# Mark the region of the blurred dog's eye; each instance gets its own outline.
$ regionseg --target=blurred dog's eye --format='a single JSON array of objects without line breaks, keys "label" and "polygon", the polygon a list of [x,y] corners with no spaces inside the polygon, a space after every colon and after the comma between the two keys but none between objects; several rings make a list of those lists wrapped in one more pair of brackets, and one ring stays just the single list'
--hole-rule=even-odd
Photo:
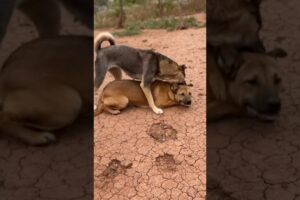
[{"label": "blurred dog's eye", "polygon": [[191,95],[191,92],[189,92],[189,95]]},{"label": "blurred dog's eye", "polygon": [[274,83],[276,84],[280,84],[281,82],[281,78],[277,77],[274,78]]},{"label": "blurred dog's eye", "polygon": [[184,94],[185,93],[181,93],[179,94],[183,96]]},{"label": "blurred dog's eye", "polygon": [[252,80],[247,80],[246,83],[252,86],[257,86],[258,84],[258,83],[257,79],[250,79]]}]

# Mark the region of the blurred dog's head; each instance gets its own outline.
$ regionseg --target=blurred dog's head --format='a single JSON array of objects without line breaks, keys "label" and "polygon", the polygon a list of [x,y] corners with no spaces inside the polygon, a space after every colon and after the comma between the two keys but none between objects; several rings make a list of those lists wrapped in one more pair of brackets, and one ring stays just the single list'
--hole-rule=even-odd
[{"label": "blurred dog's head", "polygon": [[279,113],[281,108],[280,91],[281,79],[281,74],[276,62],[271,55],[255,53],[240,53],[228,48],[226,53],[221,53],[218,60],[218,64],[222,72],[228,77],[230,94],[235,102],[246,109],[249,113],[258,117],[261,119],[266,120],[273,121]]}]

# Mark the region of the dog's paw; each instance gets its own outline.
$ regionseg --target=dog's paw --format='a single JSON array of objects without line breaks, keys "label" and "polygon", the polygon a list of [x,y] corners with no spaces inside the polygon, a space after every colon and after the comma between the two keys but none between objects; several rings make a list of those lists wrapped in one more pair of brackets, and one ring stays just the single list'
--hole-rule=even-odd
[{"label": "dog's paw", "polygon": [[117,115],[121,113],[121,111],[119,110],[110,110],[109,112],[114,115]]},{"label": "dog's paw", "polygon": [[163,110],[159,108],[154,108],[153,111],[157,114],[163,114]]},{"label": "dog's paw", "polygon": [[40,132],[42,133],[38,133],[35,137],[32,137],[28,142],[32,145],[38,146],[41,145],[45,145],[56,142],[56,140],[57,140],[55,135],[51,133],[47,132]]}]

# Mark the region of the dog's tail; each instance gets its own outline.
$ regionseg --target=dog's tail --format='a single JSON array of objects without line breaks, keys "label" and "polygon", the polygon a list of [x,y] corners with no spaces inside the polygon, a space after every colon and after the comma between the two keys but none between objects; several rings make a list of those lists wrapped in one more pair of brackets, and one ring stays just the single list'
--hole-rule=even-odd
[{"label": "dog's tail", "polygon": [[112,34],[108,32],[103,32],[99,34],[98,34],[94,41],[95,45],[95,50],[97,53],[100,49],[101,51],[101,45],[104,41],[108,41],[110,44],[111,45],[115,45],[116,43],[114,38]]}]

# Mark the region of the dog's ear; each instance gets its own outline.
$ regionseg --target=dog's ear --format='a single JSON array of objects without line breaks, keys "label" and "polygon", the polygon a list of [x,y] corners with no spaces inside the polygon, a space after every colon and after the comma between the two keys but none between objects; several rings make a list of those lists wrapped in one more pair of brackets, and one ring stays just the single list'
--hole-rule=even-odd
[{"label": "dog's ear", "polygon": [[172,83],[170,87],[172,91],[172,92],[176,92],[179,88],[179,84],[177,83]]},{"label": "dog's ear", "polygon": [[165,59],[160,61],[159,62],[159,70],[161,75],[166,75],[175,74],[173,73],[177,72],[178,68],[177,70],[177,65],[175,63],[168,61],[170,60]]},{"label": "dog's ear", "polygon": [[187,69],[187,66],[184,64],[178,66],[183,70]]},{"label": "dog's ear", "polygon": [[225,75],[230,76],[232,77],[234,73],[237,69],[236,69],[238,65],[238,61],[240,60],[240,56],[238,50],[232,46],[224,46],[219,49],[217,60],[217,63],[220,69]]},{"label": "dog's ear", "polygon": [[286,51],[280,48],[277,48],[272,50],[268,52],[267,51],[267,55],[268,55],[275,58],[283,58],[287,56],[288,55]]}]

